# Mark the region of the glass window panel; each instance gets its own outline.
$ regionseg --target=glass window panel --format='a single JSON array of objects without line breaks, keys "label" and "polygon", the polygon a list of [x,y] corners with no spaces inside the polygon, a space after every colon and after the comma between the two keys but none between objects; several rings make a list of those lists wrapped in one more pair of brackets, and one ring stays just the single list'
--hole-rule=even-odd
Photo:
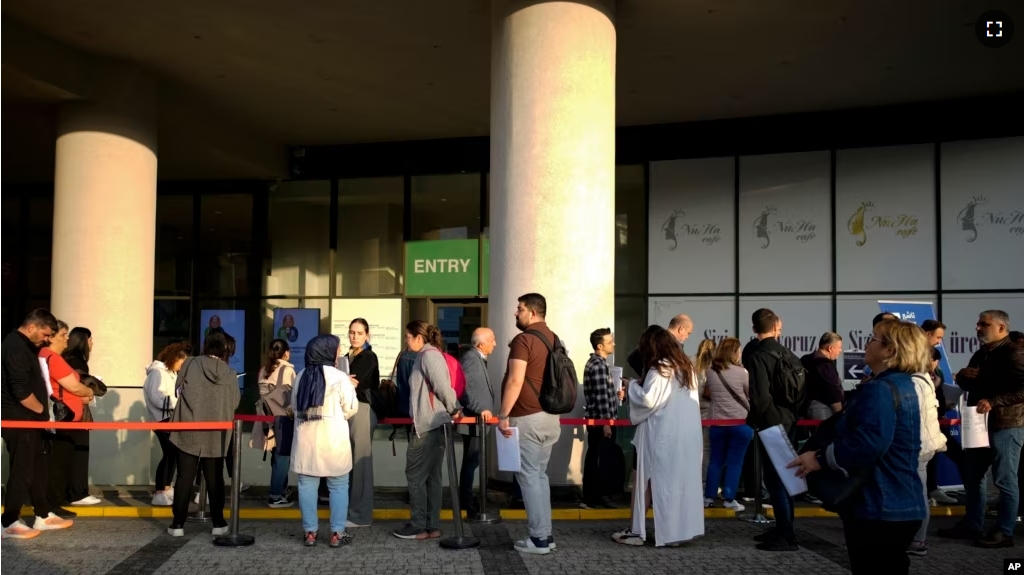
[{"label": "glass window panel", "polygon": [[27,295],[34,296],[44,296],[48,299],[51,289],[51,276],[54,202],[52,198],[34,198],[30,199],[29,224],[33,236],[32,249],[28,251],[26,258],[26,285]]},{"label": "glass window panel", "polygon": [[[155,358],[163,348],[170,344],[185,341],[195,346],[199,342],[197,338],[192,336],[191,329],[191,304],[189,299],[156,299],[154,303],[153,346],[153,357]],[[194,352],[199,353],[200,349]]]},{"label": "glass window panel", "polygon": [[203,269],[200,291],[203,295],[222,296],[252,296],[247,276],[248,263],[252,250],[253,199],[249,194],[202,196],[201,201],[200,261]]},{"label": "glass window panel", "polygon": [[734,217],[735,201],[735,158],[725,157],[652,162],[650,166],[649,229],[649,292],[666,294],[693,293],[733,293],[735,289]]},{"label": "glass window panel", "polygon": [[285,181],[273,189],[269,197],[269,260],[266,264],[267,275],[265,279],[264,296],[292,296],[299,295],[328,296],[330,287],[330,205],[331,181]]},{"label": "glass window panel", "polygon": [[779,342],[799,357],[812,353],[818,348],[818,342],[823,334],[832,330],[832,296],[796,296],[748,297],[741,296],[740,301],[739,331],[742,343],[746,344],[755,337],[751,319],[754,312],[762,308],[769,308],[783,321],[783,330]]},{"label": "glass window panel", "polygon": [[783,292],[823,292],[832,291],[830,179],[830,153],[825,151],[740,157],[739,255],[740,291],[750,293]]},{"label": "glass window panel", "polygon": [[978,350],[980,345],[976,335],[975,328],[979,313],[990,310],[1001,310],[1009,314],[1010,322],[1009,331],[1021,331],[1025,323],[1025,313],[1021,294],[996,294],[980,293],[962,294],[943,294],[942,320],[947,327],[943,343],[949,359],[951,369],[954,373],[967,366],[972,354]]},{"label": "glass window panel", "polygon": [[838,150],[836,164],[836,246],[837,274],[836,289],[840,291],[936,290],[936,223],[934,156],[933,144],[924,145]]},{"label": "glass window panel", "polygon": [[473,173],[444,175],[417,176],[412,178],[411,216],[412,240],[476,239],[480,237],[482,223],[480,217],[481,211],[480,174]]},{"label": "glass window panel", "polygon": [[[3,197],[2,202],[2,247],[2,286],[2,291],[5,295],[5,302],[13,294],[22,295],[17,292],[20,275],[23,270],[19,269],[23,243],[20,227],[22,201],[18,198]],[[8,333],[7,308],[5,304],[4,311],[4,333]]]},{"label": "glass window panel", "polygon": [[335,296],[354,297],[366,297],[401,293],[401,279],[403,256],[403,200],[404,186],[402,177],[339,180],[339,208],[338,247],[334,265],[336,288]]},{"label": "glass window panel", "polygon": [[1022,178],[1023,137],[1014,138],[943,143],[941,157],[941,224],[943,289],[1021,289],[1023,285],[1022,268],[1015,265],[994,265],[995,262],[1022,262],[1025,258],[1025,245],[1023,241]]},{"label": "glass window panel", "polygon": [[155,295],[162,296],[188,295],[191,293],[194,240],[193,196],[189,195],[181,196],[164,196],[157,197],[156,228],[155,284]]},{"label": "glass window panel", "polygon": [[614,289],[616,294],[645,294],[647,290],[647,257],[646,252],[647,216],[645,212],[645,173],[643,165],[616,166],[615,209],[616,232],[615,237],[615,279]]}]

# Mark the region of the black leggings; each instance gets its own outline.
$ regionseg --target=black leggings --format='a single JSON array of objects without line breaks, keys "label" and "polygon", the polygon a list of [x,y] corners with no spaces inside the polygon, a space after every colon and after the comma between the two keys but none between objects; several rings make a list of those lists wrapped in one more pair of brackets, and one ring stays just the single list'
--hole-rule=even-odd
[{"label": "black leggings", "polygon": [[165,487],[173,485],[172,480],[174,477],[177,464],[177,449],[169,439],[170,431],[153,431],[159,442],[162,452],[162,457],[156,469],[155,476],[155,491],[162,491]]},{"label": "black leggings", "polygon": [[177,477],[175,485],[175,495],[172,506],[175,526],[183,526],[186,521],[191,500],[192,486],[201,468],[205,480],[210,502],[209,510],[214,528],[227,526],[224,516],[225,488],[223,470],[224,458],[201,458],[183,452],[179,450],[177,456]]}]

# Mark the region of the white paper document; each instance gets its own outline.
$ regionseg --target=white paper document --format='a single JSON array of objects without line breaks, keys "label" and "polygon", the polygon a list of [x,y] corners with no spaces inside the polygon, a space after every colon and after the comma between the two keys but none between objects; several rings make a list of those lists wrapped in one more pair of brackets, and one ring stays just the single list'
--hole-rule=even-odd
[{"label": "white paper document", "polygon": [[778,425],[759,431],[759,438],[769,456],[770,461],[791,497],[807,492],[808,488],[806,480],[796,476],[796,469],[786,469],[788,464],[797,458],[797,453],[784,432],[782,425]]},{"label": "white paper document", "polygon": [[624,367],[610,366],[610,376],[614,387],[617,391],[623,388],[624,383],[623,380]]},{"label": "white paper document", "polygon": [[961,443],[963,449],[983,448],[990,447],[988,429],[988,414],[979,414],[976,406],[967,406],[968,393],[960,397],[959,403]]},{"label": "white paper document", "polygon": [[506,437],[500,432],[495,434],[496,438],[496,447],[498,467],[499,471],[510,472],[520,472],[520,466],[519,432],[517,428],[513,427],[511,437]]}]

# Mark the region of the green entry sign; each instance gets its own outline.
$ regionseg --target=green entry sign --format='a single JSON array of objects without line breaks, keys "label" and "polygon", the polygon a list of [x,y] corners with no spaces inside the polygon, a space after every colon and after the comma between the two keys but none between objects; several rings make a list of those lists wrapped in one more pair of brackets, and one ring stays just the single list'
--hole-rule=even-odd
[{"label": "green entry sign", "polygon": [[477,240],[439,240],[410,242],[405,243],[406,253],[405,296],[478,296],[479,280],[479,245]]}]

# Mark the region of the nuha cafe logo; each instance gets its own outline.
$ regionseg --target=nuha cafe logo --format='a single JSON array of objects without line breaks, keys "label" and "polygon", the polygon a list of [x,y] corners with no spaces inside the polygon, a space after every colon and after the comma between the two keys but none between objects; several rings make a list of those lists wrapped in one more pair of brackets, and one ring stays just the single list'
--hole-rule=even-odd
[{"label": "nuha cafe logo", "polygon": [[767,206],[753,222],[753,227],[756,238],[762,240],[761,249],[767,249],[771,242],[771,236],[778,234],[784,234],[792,237],[800,243],[806,243],[816,238],[816,226],[813,220],[807,219],[799,219],[795,220],[776,218],[777,210],[775,206]]},{"label": "nuha cafe logo", "polygon": [[874,202],[866,201],[861,203],[849,220],[848,227],[850,234],[858,238],[855,242],[857,246],[864,246],[868,240],[867,230],[880,228],[885,229],[891,229],[897,237],[905,239],[916,234],[918,230],[918,218],[909,214],[884,215],[871,213],[875,207]]},{"label": "nuha cafe logo", "polygon": [[712,245],[721,241],[722,230],[720,225],[713,223],[693,223],[685,221],[686,211],[676,208],[662,224],[661,229],[668,244],[668,251],[674,251],[682,240],[690,238],[694,239],[705,245]]},{"label": "nuha cafe logo", "polygon": [[982,196],[974,196],[957,215],[957,222],[964,233],[966,243],[973,243],[978,237],[978,231],[980,227],[1002,226],[1008,228],[1008,233],[1014,237],[1023,237],[1023,211],[1015,209],[1005,212],[990,211],[986,212],[979,212],[977,208],[986,204],[986,198]]}]

